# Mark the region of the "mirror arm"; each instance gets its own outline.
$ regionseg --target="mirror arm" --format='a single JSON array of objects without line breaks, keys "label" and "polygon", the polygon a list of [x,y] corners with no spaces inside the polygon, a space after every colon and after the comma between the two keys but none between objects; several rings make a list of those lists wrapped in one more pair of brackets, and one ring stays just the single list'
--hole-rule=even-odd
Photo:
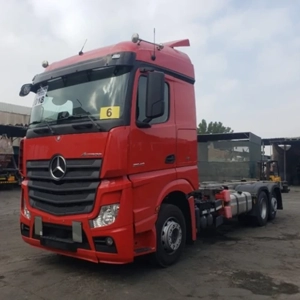
[{"label": "mirror arm", "polygon": [[141,73],[155,72],[154,71],[156,70],[154,68],[150,67],[140,67],[139,69]]},{"label": "mirror arm", "polygon": [[153,119],[154,118],[147,118],[143,120],[142,123],[145,123],[149,124]]},{"label": "mirror arm", "polygon": [[139,128],[151,128],[151,125],[148,123],[143,122],[136,120],[136,126]]}]

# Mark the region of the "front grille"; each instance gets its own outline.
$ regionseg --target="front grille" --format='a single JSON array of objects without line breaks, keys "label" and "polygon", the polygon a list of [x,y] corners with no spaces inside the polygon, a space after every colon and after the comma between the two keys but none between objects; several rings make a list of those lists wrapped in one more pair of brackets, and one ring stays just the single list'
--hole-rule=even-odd
[{"label": "front grille", "polygon": [[49,167],[51,160],[45,160],[27,161],[26,166],[28,182],[29,200],[32,207],[49,213],[55,215],[66,215],[87,213],[91,212],[94,206],[97,189],[100,183],[100,172],[102,163],[102,159],[66,159],[66,163],[67,167],[65,176],[59,181],[55,181],[50,174]]}]

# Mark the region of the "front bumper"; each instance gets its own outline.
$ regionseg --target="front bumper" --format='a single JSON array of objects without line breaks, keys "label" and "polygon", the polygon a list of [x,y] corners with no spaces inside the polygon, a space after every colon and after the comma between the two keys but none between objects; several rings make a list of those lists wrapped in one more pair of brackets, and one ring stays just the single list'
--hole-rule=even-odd
[{"label": "front bumper", "polygon": [[[105,230],[104,228],[90,228],[88,219],[83,219],[74,221],[66,221],[62,224],[48,218],[33,215],[29,221],[21,212],[20,221],[20,227],[22,238],[25,242],[33,246],[57,253],[64,255],[97,263],[102,263],[123,264],[132,262],[134,258],[133,241],[133,225],[128,225],[123,227]],[[81,230],[81,236],[78,234]],[[110,243],[107,243],[109,237]]]}]

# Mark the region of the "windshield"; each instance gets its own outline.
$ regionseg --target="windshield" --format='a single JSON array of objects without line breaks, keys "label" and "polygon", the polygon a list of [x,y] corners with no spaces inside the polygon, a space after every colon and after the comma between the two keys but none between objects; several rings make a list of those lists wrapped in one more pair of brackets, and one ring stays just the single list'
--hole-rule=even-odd
[{"label": "windshield", "polygon": [[74,122],[74,120],[83,118],[87,115],[95,120],[119,119],[123,117],[130,67],[108,67],[74,74],[54,79],[44,83],[38,87],[34,101],[30,121],[31,125],[35,124],[48,123],[55,124],[60,120],[66,120],[66,122]]}]

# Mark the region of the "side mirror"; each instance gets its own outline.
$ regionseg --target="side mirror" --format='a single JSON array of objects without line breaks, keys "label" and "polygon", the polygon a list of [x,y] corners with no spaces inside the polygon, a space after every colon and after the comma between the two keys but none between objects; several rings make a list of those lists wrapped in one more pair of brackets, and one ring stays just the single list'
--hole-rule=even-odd
[{"label": "side mirror", "polygon": [[28,95],[31,91],[32,87],[32,84],[24,84],[21,88],[20,93],[19,91],[19,96],[23,97]]},{"label": "side mirror", "polygon": [[150,72],[148,75],[147,85],[146,102],[146,118],[150,118],[151,119],[159,117],[163,115],[164,113],[165,108],[164,101],[164,94],[165,76],[163,72]]}]

